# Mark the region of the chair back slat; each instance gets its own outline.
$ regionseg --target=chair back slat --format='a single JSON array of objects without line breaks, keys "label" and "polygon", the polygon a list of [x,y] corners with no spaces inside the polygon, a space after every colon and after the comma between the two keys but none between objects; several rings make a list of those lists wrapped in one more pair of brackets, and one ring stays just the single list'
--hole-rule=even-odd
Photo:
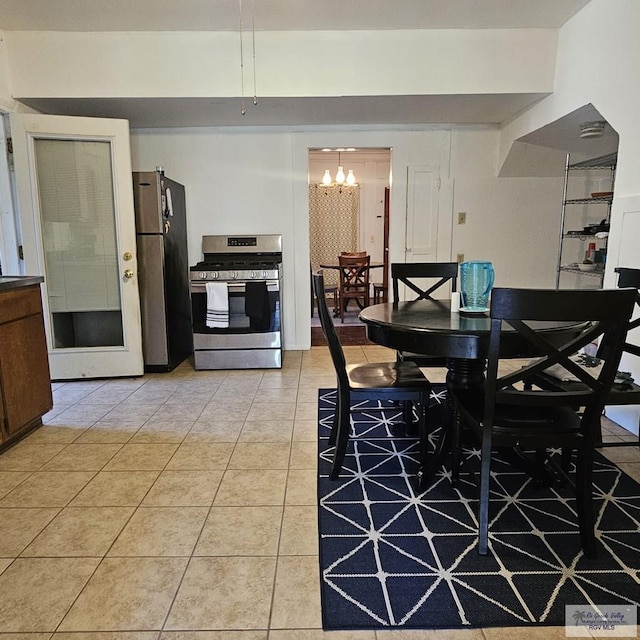
[{"label": "chair back slat", "polygon": [[[399,283],[403,283],[408,288],[416,294],[415,300],[433,300],[432,293],[451,282],[451,291],[455,292],[457,288],[458,262],[431,262],[429,263],[392,263],[391,268],[393,295],[393,303],[397,304],[399,300]],[[426,285],[415,280],[437,280]]]},{"label": "chair back slat", "polygon": [[370,269],[370,256],[365,253],[364,255],[347,255],[341,254],[339,257],[339,286],[340,316],[344,320],[344,311],[349,300],[355,300],[360,307],[365,307],[369,305],[370,297],[369,293],[370,285],[369,279]]},{"label": "chair back slat", "polygon": [[[619,364],[627,327],[635,302],[636,292],[630,289],[596,290],[535,290],[495,288],[492,293],[490,313],[491,325],[485,404],[485,419],[491,424],[496,403],[537,407],[585,407],[584,423],[592,427],[590,434],[595,437],[596,417],[601,414]],[[498,364],[503,327],[505,323],[512,327],[523,341],[531,345],[531,351],[542,354],[540,358],[526,366],[502,376],[498,376]],[[526,385],[527,379],[555,365],[559,365],[574,375],[582,385],[551,391],[538,390]],[[598,338],[607,342],[607,358],[598,370],[582,367],[571,359],[585,346]],[[560,345],[553,331],[535,331],[538,322],[576,322],[576,331]]]},{"label": "chair back slat", "polygon": [[[620,298],[619,289],[597,290],[562,290],[493,288],[491,296],[491,317],[499,317],[503,319],[525,319],[533,321],[569,322],[614,320],[620,317],[615,305]],[[635,291],[627,289],[626,299],[632,299],[632,308],[635,301]],[[590,310],[589,305],[597,300],[597,306]]]},{"label": "chair back slat", "polygon": [[632,287],[636,289],[640,289],[640,269],[627,268],[623,267],[617,267],[613,270],[618,274],[618,287],[621,288]]},{"label": "chair back slat", "polygon": [[370,255],[340,255],[339,260],[341,287],[346,290],[354,288],[362,289],[369,286],[369,279]]}]

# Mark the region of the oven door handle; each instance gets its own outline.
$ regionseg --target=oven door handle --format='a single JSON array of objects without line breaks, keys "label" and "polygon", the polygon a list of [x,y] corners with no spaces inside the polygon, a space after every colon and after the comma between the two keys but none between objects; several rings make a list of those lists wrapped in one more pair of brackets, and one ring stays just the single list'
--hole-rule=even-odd
[{"label": "oven door handle", "polygon": [[[229,293],[245,293],[245,282],[227,282]],[[206,293],[206,282],[191,282],[191,293]],[[268,291],[279,291],[279,283],[276,281],[266,281]]]}]

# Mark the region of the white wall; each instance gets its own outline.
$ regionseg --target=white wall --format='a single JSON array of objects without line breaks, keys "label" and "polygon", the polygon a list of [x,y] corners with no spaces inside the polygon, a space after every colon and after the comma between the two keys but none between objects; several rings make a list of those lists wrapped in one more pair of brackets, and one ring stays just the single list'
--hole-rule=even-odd
[{"label": "white wall", "polygon": [[[546,93],[553,89],[553,69],[557,39],[556,30],[449,30],[256,32],[256,72],[260,95],[271,97],[369,95]],[[239,34],[232,32],[118,32],[105,33],[39,32],[7,32],[13,83],[12,92],[17,97],[75,97],[240,96]],[[247,67],[245,85],[252,86],[251,70]]]},{"label": "white wall", "polygon": [[10,170],[8,159],[7,146],[4,133],[5,129],[3,113],[15,110],[16,104],[11,95],[11,85],[8,58],[8,49],[4,32],[0,30],[0,261],[4,274],[20,274],[20,265],[18,257],[16,238],[17,234],[12,197]]},{"label": "white wall", "polygon": [[499,283],[526,286],[552,286],[556,245],[548,242],[548,225],[558,224],[561,193],[557,179],[507,179],[495,177],[498,133],[492,129],[405,131],[386,130],[295,132],[241,129],[221,129],[140,130],[131,132],[133,170],[148,170],[162,164],[168,176],[186,185],[189,234],[189,259],[192,264],[201,259],[201,236],[205,234],[278,233],[283,235],[284,290],[283,295],[285,346],[288,350],[310,347],[309,289],[308,156],[309,148],[336,147],[387,147],[391,149],[390,262],[404,260],[405,247],[407,167],[417,165],[440,166],[443,181],[453,177],[456,208],[464,207],[468,214],[467,226],[454,228],[453,242],[450,234],[451,206],[444,193],[441,197],[438,260],[448,260],[462,249],[469,257],[487,258],[495,263]]},{"label": "white wall", "polygon": [[[563,182],[561,178],[496,178],[498,139],[499,133],[495,128],[477,131],[465,130],[452,133],[451,174],[455,181],[454,194],[454,210],[453,255],[464,253],[465,260],[489,260],[494,264],[497,286],[555,287],[556,258],[559,232]],[[457,224],[457,212],[466,212],[466,225]]]},{"label": "white wall", "polygon": [[[282,177],[291,175],[291,146],[288,134],[242,129],[237,130],[188,128],[165,130],[140,130],[131,132],[132,170],[153,170],[158,164],[163,166],[167,176],[185,185],[187,195],[189,259],[193,264],[202,258],[201,239],[205,234],[286,233],[292,226],[292,213],[290,180]],[[293,247],[285,244],[285,254],[293,252]]]},{"label": "white wall", "polygon": [[0,112],[13,110],[15,106],[14,102],[11,96],[8,56],[8,50],[5,33],[0,30]]}]

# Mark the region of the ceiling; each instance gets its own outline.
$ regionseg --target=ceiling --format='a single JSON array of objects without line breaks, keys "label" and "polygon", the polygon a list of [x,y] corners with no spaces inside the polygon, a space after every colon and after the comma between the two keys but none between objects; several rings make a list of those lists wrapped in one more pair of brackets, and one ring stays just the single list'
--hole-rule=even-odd
[{"label": "ceiling", "polygon": [[[112,31],[205,30],[238,30],[242,6],[243,29],[250,28],[253,21],[256,30],[309,30],[559,28],[591,0],[136,0],[0,0],[0,30]],[[29,106],[51,114],[125,118],[133,129],[146,128],[212,126],[370,126],[375,125],[422,126],[426,124],[495,125],[509,119],[545,97],[543,93],[524,94],[379,96],[315,98],[281,98],[259,97],[255,107],[250,98],[246,100],[246,115],[242,115],[239,98],[30,98],[22,101]],[[583,143],[576,134],[577,120],[601,118],[589,104],[586,112],[573,114],[527,137],[530,144],[562,148]]]},{"label": "ceiling", "polygon": [[256,30],[350,30],[417,29],[557,28],[561,26],[591,0],[243,0],[104,0],[0,0],[0,30],[88,31],[205,31],[238,30],[240,20],[240,5],[243,10],[244,28],[250,27],[252,18]]},{"label": "ceiling", "polygon": [[[512,145],[500,171],[501,177],[520,177],[527,176],[546,177],[563,175],[567,153],[571,153],[571,162],[602,156],[617,152],[619,139],[618,133],[606,120],[592,104],[587,104],[546,125],[523,136]],[[580,138],[580,124],[602,120],[605,124],[603,136],[591,138]]]},{"label": "ceiling", "polygon": [[[588,104],[538,130],[532,132],[521,138],[521,142],[549,148],[561,149],[587,157],[597,157],[617,151],[619,138],[617,133],[606,121],[593,105]],[[580,138],[580,124],[595,121],[604,121],[606,125],[602,136],[593,138]]]},{"label": "ceiling", "polygon": [[240,98],[33,98],[20,100],[25,104],[40,111],[55,115],[76,115],[128,119],[132,129],[145,128],[222,126],[274,126],[301,127],[305,126],[382,125],[469,124],[497,124],[530,106],[546,95],[541,93],[524,94],[474,95],[323,97],[303,98],[266,98],[258,96],[258,103],[254,106],[250,97],[245,100],[246,114],[242,115]]}]

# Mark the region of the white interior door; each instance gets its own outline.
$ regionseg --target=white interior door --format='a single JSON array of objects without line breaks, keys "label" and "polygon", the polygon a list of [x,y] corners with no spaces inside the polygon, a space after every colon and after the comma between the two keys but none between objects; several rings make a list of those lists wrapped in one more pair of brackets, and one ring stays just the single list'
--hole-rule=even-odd
[{"label": "white interior door", "polygon": [[437,261],[438,234],[438,203],[439,171],[438,167],[426,166],[409,166],[408,170],[407,183],[407,214],[406,237],[406,262],[432,262]]},{"label": "white interior door", "polygon": [[[407,177],[407,202],[406,221],[405,262],[410,263],[438,262],[439,191],[440,185],[439,166],[409,166]],[[400,299],[406,299],[405,287],[401,287]],[[444,288],[435,293],[435,297],[446,295]]]},{"label": "white interior door", "polygon": [[44,275],[44,309],[51,373],[53,380],[141,375],[143,371],[141,328],[137,278],[136,243],[128,122],[124,120],[21,114],[12,114],[10,119],[14,153],[18,212],[22,234],[25,275]]}]

